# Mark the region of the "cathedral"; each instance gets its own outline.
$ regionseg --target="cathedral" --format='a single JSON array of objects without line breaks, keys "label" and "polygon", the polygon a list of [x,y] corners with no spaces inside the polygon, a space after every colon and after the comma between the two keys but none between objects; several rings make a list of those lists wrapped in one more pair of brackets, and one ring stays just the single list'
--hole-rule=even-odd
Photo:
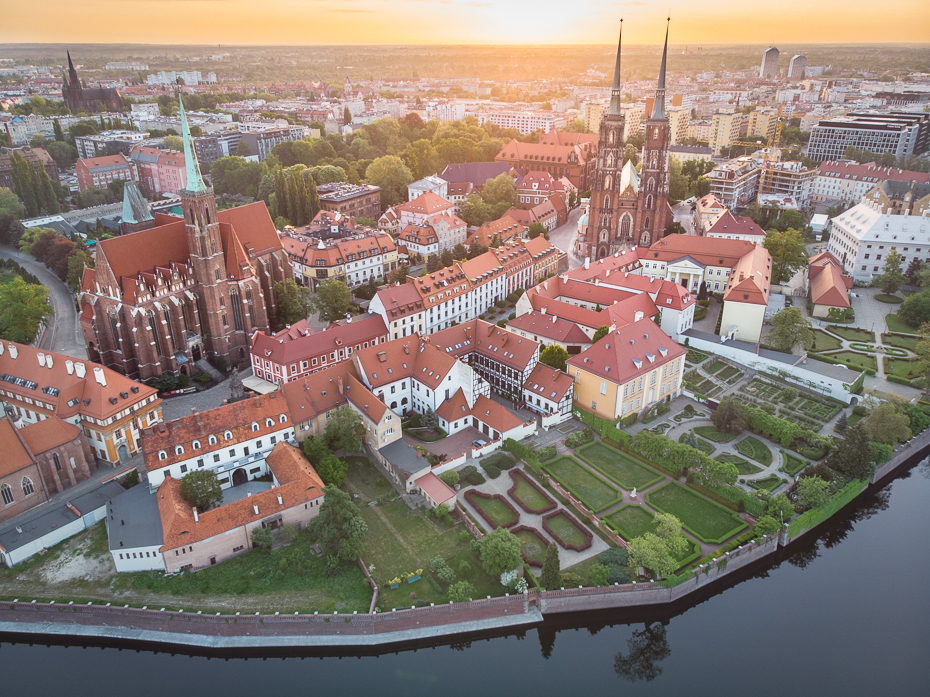
[{"label": "cathedral", "polygon": [[642,155],[641,172],[629,161],[623,162],[625,144],[622,139],[625,118],[621,109],[621,67],[622,23],[621,19],[621,38],[619,42],[609,110],[600,123],[597,167],[589,205],[587,225],[583,225],[577,247],[579,256],[597,259],[637,246],[648,246],[663,237],[666,229],[673,219],[668,202],[670,128],[665,112],[665,83],[668,37],[667,29],[653,110],[644,122],[646,139]]},{"label": "cathedral", "polygon": [[182,102],[180,112],[187,184],[180,195],[183,218],[157,213],[153,215],[135,189],[128,185],[124,193],[124,235],[97,242],[96,268],[83,270],[80,323],[90,359],[135,379],[147,380],[163,373],[194,375],[193,363],[205,358],[220,366],[247,362],[251,334],[269,329],[278,311],[272,288],[277,281],[293,278],[293,270],[263,201],[217,212],[213,189],[202,180]]},{"label": "cathedral", "polygon": [[84,88],[68,52],[68,75],[63,75],[62,95],[65,106],[73,113],[80,111],[91,113],[100,111],[117,112],[124,110],[123,100],[118,90],[114,88]]}]

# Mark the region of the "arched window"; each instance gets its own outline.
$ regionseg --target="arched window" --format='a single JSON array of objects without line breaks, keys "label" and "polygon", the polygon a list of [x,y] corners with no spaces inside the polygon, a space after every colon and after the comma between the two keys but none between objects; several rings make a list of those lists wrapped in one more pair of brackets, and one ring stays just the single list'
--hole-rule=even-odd
[{"label": "arched window", "polygon": [[647,191],[654,191],[655,189],[655,179],[652,177],[650,177],[647,183]]},{"label": "arched window", "polygon": [[609,195],[605,195],[603,199],[602,207],[609,210],[611,204],[610,197]]},{"label": "arched window", "polygon": [[193,224],[197,221],[195,221],[193,206],[191,205],[189,208],[190,223]]},{"label": "arched window", "polygon": [[650,245],[651,238],[649,232],[644,231],[641,236],[640,242],[640,246],[647,247]]},{"label": "arched window", "polygon": [[602,242],[607,242],[609,237],[609,234],[607,230],[602,230],[599,237],[599,241]]},{"label": "arched window", "polygon": [[206,206],[205,209],[206,222],[209,224],[211,223],[210,211],[209,206]]},{"label": "arched window", "polygon": [[224,434],[224,440],[229,441],[227,440],[232,440],[232,435],[231,431],[225,431]]},{"label": "arched window", "polygon": [[610,190],[611,190],[612,181],[612,177],[608,174],[605,178],[604,183],[604,187],[603,187],[605,191]]},{"label": "arched window", "polygon": [[644,228],[648,230],[650,226],[650,219],[647,215],[646,219],[645,217]]},{"label": "arched window", "polygon": [[195,450],[199,450],[201,447],[199,440],[194,440],[192,443],[192,449]]},{"label": "arched window", "polygon": [[630,237],[632,225],[632,220],[631,216],[626,212],[621,219],[619,228],[620,232],[620,236],[622,239],[626,239]]},{"label": "arched window", "polygon": [[269,418],[266,418],[266,426],[268,427],[272,427],[274,426],[274,422],[273,419]]},{"label": "arched window", "polygon": [[115,344],[118,348],[120,346],[121,340],[119,329],[119,324],[115,309],[110,307],[107,311],[112,336]]},{"label": "arched window", "polygon": [[220,280],[220,271],[218,267],[216,268],[215,269],[215,280]]},{"label": "arched window", "polygon": [[167,455],[165,450],[160,450],[158,453],[158,459],[161,460],[165,460],[167,459]]},{"label": "arched window", "polygon": [[217,439],[215,435],[210,435],[208,438],[208,444],[210,445],[214,445],[217,443]]},{"label": "arched window", "polygon": [[647,196],[646,203],[646,207],[647,209],[651,210],[653,206],[653,197],[651,194]]},{"label": "arched window", "polygon": [[606,167],[609,168],[613,168],[614,164],[614,159],[613,154],[608,154],[606,160]]},{"label": "arched window", "polygon": [[184,453],[184,447],[179,445],[175,447],[175,453],[176,455],[180,455]]},{"label": "arched window", "polygon": [[0,495],[2,498],[4,505],[11,505],[14,501],[11,487],[7,484],[3,484],[0,488]]},{"label": "arched window", "polygon": [[615,132],[616,131],[613,130],[609,131],[609,143],[612,144],[615,142]]},{"label": "arched window", "polygon": [[230,291],[230,303],[232,310],[235,330],[239,331],[243,330],[241,310],[241,304],[238,289],[232,288]]},{"label": "arched window", "polygon": [[251,427],[251,431],[255,432],[259,431],[259,424],[256,422],[252,422]]},{"label": "arched window", "polygon": [[283,413],[279,415],[279,422],[283,424],[287,422],[287,416]]},{"label": "arched window", "polygon": [[162,309],[163,313],[164,320],[166,324],[167,328],[167,332],[170,338],[172,347],[173,349],[177,349],[178,345],[173,329],[168,307],[167,305],[163,305]]},{"label": "arched window", "polygon": [[250,326],[255,327],[256,323],[255,318],[253,301],[251,288],[246,288],[246,299],[247,303]]},{"label": "arched window", "polygon": [[158,334],[156,321],[154,311],[148,310],[148,316],[149,324],[152,335],[152,340],[155,346],[156,355],[161,356],[163,355],[160,339]]},{"label": "arched window", "polygon": [[22,480],[22,488],[24,495],[28,497],[35,492],[34,485],[32,481],[29,477],[24,476]]}]

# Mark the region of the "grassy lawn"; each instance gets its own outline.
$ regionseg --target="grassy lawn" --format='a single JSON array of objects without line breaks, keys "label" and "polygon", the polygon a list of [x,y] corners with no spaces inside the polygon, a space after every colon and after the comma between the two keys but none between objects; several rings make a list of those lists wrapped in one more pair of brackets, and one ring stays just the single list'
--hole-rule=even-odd
[{"label": "grassy lawn", "polygon": [[584,531],[577,526],[568,516],[561,512],[547,520],[548,525],[561,540],[567,545],[585,546],[587,538]]},{"label": "grassy lawn", "polygon": [[693,349],[689,349],[686,355],[686,362],[694,364],[699,364],[706,360],[709,356],[708,354],[692,348]]},{"label": "grassy lawn", "polygon": [[[703,452],[708,455],[712,454],[714,450],[714,445],[705,440],[701,438],[696,438],[697,445],[693,447],[695,447]],[[679,443],[685,443],[684,439],[689,434],[685,433],[679,437]]]},{"label": "grassy lawn", "polygon": [[723,369],[727,364],[720,360],[716,360],[709,366],[704,368],[704,371],[709,374],[714,374]]},{"label": "grassy lawn", "polygon": [[920,361],[913,359],[905,359],[889,357],[884,357],[884,369],[886,374],[892,374],[900,378],[909,379],[914,379],[920,375],[918,368]]},{"label": "grassy lawn", "polygon": [[899,304],[903,303],[904,299],[899,296],[895,295],[881,294],[876,294],[873,298],[877,301],[888,304]]},{"label": "grassy lawn", "polygon": [[842,342],[835,337],[820,329],[813,329],[814,337],[814,345],[811,350],[817,352],[842,349]]},{"label": "grassy lawn", "polygon": [[887,333],[883,333],[881,336],[882,344],[910,350],[911,352],[916,351],[917,344],[920,338],[916,336],[903,336]]},{"label": "grassy lawn", "polygon": [[736,436],[732,434],[722,432],[718,430],[713,426],[702,426],[693,429],[694,433],[702,437],[715,443],[727,443],[733,440]]},{"label": "grassy lawn", "polygon": [[740,475],[749,475],[758,473],[762,471],[762,469],[742,458],[735,455],[725,453],[717,456],[715,459],[721,462],[728,463],[735,465]]},{"label": "grassy lawn", "polygon": [[583,465],[573,458],[568,456],[561,456],[543,465],[544,470],[581,500],[584,504],[596,512],[611,505],[620,499],[619,491],[613,486],[594,474]]},{"label": "grassy lawn", "polygon": [[546,554],[546,547],[535,533],[534,530],[520,530],[515,533],[521,543],[521,553],[527,560],[537,562],[541,565],[544,561]]},{"label": "grassy lawn", "polygon": [[603,519],[616,530],[627,542],[648,532],[654,532],[655,527],[654,515],[641,505],[635,504],[626,504]]},{"label": "grassy lawn", "polygon": [[851,366],[861,369],[868,368],[874,370],[877,368],[875,356],[865,354],[847,350],[835,353],[827,354],[831,358],[841,361]]},{"label": "grassy lawn", "polygon": [[357,456],[351,456],[343,458],[348,466],[345,488],[354,494],[358,494],[359,498],[355,500],[356,504],[363,506],[372,500],[378,499],[385,496],[398,495],[396,491],[390,483],[380,472],[368,458]]},{"label": "grassy lawn", "polygon": [[717,377],[722,380],[727,381],[736,375],[741,372],[736,368],[732,366],[729,366],[723,370]]},{"label": "grassy lawn", "polygon": [[773,474],[761,479],[746,481],[749,486],[755,489],[763,489],[767,491],[772,491],[784,482],[784,480]]},{"label": "grassy lawn", "polygon": [[543,509],[551,503],[547,498],[525,480],[522,478],[518,478],[516,488],[514,492],[513,497],[530,509],[537,510]]},{"label": "grassy lawn", "polygon": [[646,494],[647,501],[653,508],[676,516],[687,530],[704,542],[713,543],[722,542],[741,531],[747,526],[731,511],[677,482],[669,482]]},{"label": "grassy lawn", "polygon": [[576,453],[580,458],[626,490],[631,490],[635,488],[642,489],[662,479],[663,475],[648,467],[634,461],[622,453],[600,442],[593,442],[579,449]]},{"label": "grassy lawn", "polygon": [[781,452],[784,457],[784,464],[780,469],[790,475],[793,476],[810,463],[795,454],[782,450]]},{"label": "grassy lawn", "polygon": [[[483,572],[479,558],[470,551],[469,541],[460,536],[461,527],[450,528],[429,518],[421,511],[413,511],[402,501],[396,501],[388,504],[362,508],[362,514],[368,525],[365,548],[362,557],[366,564],[375,566],[374,577],[379,586],[379,607],[383,610],[399,607],[408,607],[415,602],[408,595],[415,592],[419,601],[440,603],[448,602],[445,584],[440,583],[429,570],[429,560],[436,556],[443,556],[457,575],[456,580],[468,580],[475,588],[477,598],[502,595],[506,589],[500,585],[499,579]],[[394,577],[423,568],[423,579],[412,584],[401,583],[399,589],[391,590],[388,584]],[[462,560],[468,564],[469,570],[462,574],[460,567]]]},{"label": "grassy lawn", "polygon": [[513,523],[514,519],[514,512],[504,504],[500,499],[492,498],[487,498],[475,495],[468,498],[468,502],[493,523],[493,527],[506,527]]},{"label": "grassy lawn", "polygon": [[736,443],[736,448],[739,453],[765,466],[771,465],[772,461],[772,455],[771,451],[763,442],[752,436],[749,436]]},{"label": "grassy lawn", "polygon": [[870,343],[874,343],[875,339],[875,334],[871,331],[855,327],[844,327],[836,325],[828,325],[827,329],[834,334],[850,341],[856,341]]},{"label": "grassy lawn", "polygon": [[895,314],[892,313],[885,316],[887,326],[889,331],[908,334],[914,334],[917,332],[917,328],[906,323]]}]

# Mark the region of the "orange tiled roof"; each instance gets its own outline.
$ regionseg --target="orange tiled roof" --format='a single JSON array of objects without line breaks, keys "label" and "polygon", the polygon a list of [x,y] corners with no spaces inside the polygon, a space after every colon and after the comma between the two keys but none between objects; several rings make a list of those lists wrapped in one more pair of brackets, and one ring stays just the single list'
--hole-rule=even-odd
[{"label": "orange tiled roof", "polygon": [[346,397],[359,411],[370,419],[376,424],[380,422],[387,410],[385,404],[379,399],[362,383],[351,373],[346,375],[345,393]]},{"label": "orange tiled roof", "polygon": [[441,330],[429,335],[429,340],[432,345],[449,355],[458,358],[473,352],[483,355],[505,365],[521,371],[525,369],[539,347],[537,342],[501,328],[495,325],[479,319],[473,319],[458,325]]},{"label": "orange tiled roof", "polygon": [[357,377],[357,372],[353,361],[345,361],[285,384],[280,388],[288,407],[291,417],[295,423],[301,423],[343,405],[347,402],[344,387],[347,376]]},{"label": "orange tiled roof", "polygon": [[449,400],[444,400],[436,411],[436,415],[448,422],[453,422],[466,417],[470,416],[470,409],[463,390],[460,386]]},{"label": "orange tiled roof", "polygon": [[51,417],[23,427],[20,432],[33,454],[38,454],[71,441],[78,437],[82,432],[80,428],[55,416]]},{"label": "orange tiled roof", "polygon": [[584,344],[590,344],[590,339],[575,323],[557,316],[538,312],[529,312],[509,321],[506,326],[513,331],[520,330],[549,341],[556,341],[561,343]]},{"label": "orange tiled roof", "polygon": [[377,295],[383,305],[390,321],[423,311],[423,301],[419,293],[412,283],[404,283],[380,289]]},{"label": "orange tiled roof", "polygon": [[847,308],[850,307],[848,289],[852,287],[853,278],[843,275],[840,262],[829,252],[823,252],[812,258],[809,263],[809,272],[811,300],[813,304]]},{"label": "orange tiled roof", "polygon": [[400,204],[394,208],[397,210],[409,212],[422,215],[430,215],[453,209],[455,204],[444,199],[431,191],[427,191],[422,194],[411,201]]},{"label": "orange tiled roof", "polygon": [[477,418],[487,424],[492,426],[498,431],[504,433],[514,428],[521,426],[523,421],[504,406],[482,394],[478,396],[471,410],[472,416]]},{"label": "orange tiled roof", "polygon": [[456,359],[428,342],[428,337],[422,339],[418,334],[390,341],[386,344],[364,349],[354,354],[357,365],[361,367],[366,383],[372,385],[372,389],[407,378],[414,378],[431,389],[436,389],[455,365]]},{"label": "orange tiled roof", "polygon": [[572,377],[561,371],[539,362],[531,373],[524,385],[525,390],[554,402],[560,402],[573,386],[574,381]]},{"label": "orange tiled roof", "polygon": [[7,417],[1,417],[0,422],[0,452],[4,453],[0,461],[0,477],[7,476],[33,463],[33,459],[24,442],[17,433],[17,429]]}]

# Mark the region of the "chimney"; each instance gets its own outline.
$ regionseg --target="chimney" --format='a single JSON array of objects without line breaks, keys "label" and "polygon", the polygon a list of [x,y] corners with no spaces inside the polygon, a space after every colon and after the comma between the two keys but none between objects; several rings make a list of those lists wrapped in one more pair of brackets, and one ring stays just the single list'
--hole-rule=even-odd
[{"label": "chimney", "polygon": [[99,367],[94,367],[94,375],[97,382],[106,388],[106,380],[103,368]]},{"label": "chimney", "polygon": [[590,257],[586,257],[584,263],[584,267],[586,270],[589,269],[590,265]]},{"label": "chimney", "polygon": [[279,493],[277,496],[277,500],[279,505],[283,505],[283,499],[281,494]]},{"label": "chimney", "polygon": [[256,394],[254,398],[254,406],[256,407],[260,407],[260,399],[258,395]]},{"label": "chimney", "polygon": [[634,314],[634,322],[636,322],[642,320],[645,314],[641,311],[636,311]]},{"label": "chimney", "polygon": [[18,350],[15,344],[11,343],[9,345],[9,350],[11,358],[15,360],[17,358],[18,354]]},{"label": "chimney", "polygon": [[259,515],[259,510],[258,505],[253,503],[253,510],[255,515]]},{"label": "chimney", "polygon": [[45,367],[45,354],[40,352],[37,355],[38,360],[39,364],[41,367]]},{"label": "chimney", "polygon": [[51,354],[47,354],[49,355],[46,355],[46,367],[50,369],[54,368],[53,367],[53,358]]},{"label": "chimney", "polygon": [[193,507],[192,510],[195,523],[199,522],[199,517],[197,507]]},{"label": "chimney", "polygon": [[83,379],[86,373],[86,369],[84,363],[78,362],[74,364],[75,373],[77,377]]},{"label": "chimney", "polygon": [[3,344],[1,340],[0,342],[0,356],[4,355],[5,347]]}]

